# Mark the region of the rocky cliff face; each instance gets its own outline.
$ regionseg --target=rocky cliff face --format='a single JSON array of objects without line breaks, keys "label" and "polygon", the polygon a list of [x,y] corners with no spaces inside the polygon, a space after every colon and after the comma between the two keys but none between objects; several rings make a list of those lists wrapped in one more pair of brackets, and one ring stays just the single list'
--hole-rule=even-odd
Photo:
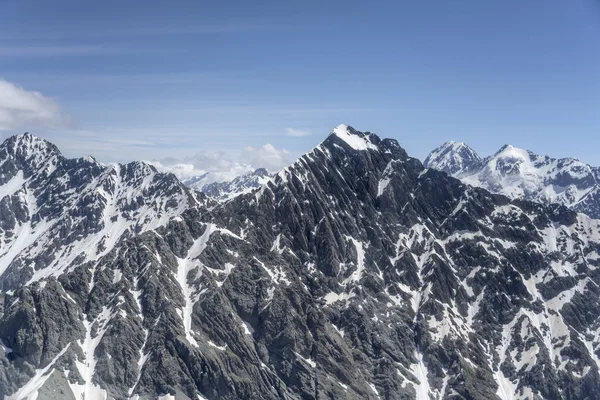
[{"label": "rocky cliff face", "polygon": [[481,187],[495,193],[503,194],[515,199],[521,198],[547,204],[552,203],[560,203],[575,211],[584,213],[594,218],[600,218],[600,168],[587,165],[574,158],[557,159],[546,156],[537,155],[529,151],[506,145],[493,155],[482,159],[469,147],[463,143],[448,142],[431,152],[423,164],[427,167],[443,171],[471,185]]},{"label": "rocky cliff face", "polygon": [[[557,205],[547,206],[509,198],[468,186],[442,172],[424,169],[419,161],[409,157],[397,142],[340,125],[324,142],[259,189],[217,206],[191,200],[185,190],[155,195],[169,200],[175,192],[186,195],[185,211],[167,218],[164,224],[121,237],[111,248],[73,258],[64,268],[54,268],[51,263],[35,268],[28,259],[21,268],[33,270],[22,278],[6,271],[0,278],[5,287],[0,294],[0,390],[5,397],[20,398],[35,394],[40,398],[155,398],[169,395],[178,398],[236,399],[243,398],[351,398],[392,399],[463,398],[485,399],[540,398],[590,399],[599,397],[599,278],[600,222]],[[35,175],[51,181],[56,170],[48,167]],[[70,260],[61,249],[51,251],[55,258]],[[52,273],[35,275],[49,267]]]}]

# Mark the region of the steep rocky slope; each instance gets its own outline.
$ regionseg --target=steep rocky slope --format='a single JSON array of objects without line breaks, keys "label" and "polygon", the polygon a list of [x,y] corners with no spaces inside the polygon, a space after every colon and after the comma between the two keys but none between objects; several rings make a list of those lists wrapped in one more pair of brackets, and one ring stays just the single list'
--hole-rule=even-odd
[{"label": "steep rocky slope", "polygon": [[40,398],[153,398],[170,395],[179,398],[237,399],[242,398],[302,398],[397,399],[458,398],[488,399],[538,398],[592,399],[599,398],[599,278],[600,222],[560,206],[514,200],[468,186],[442,172],[424,169],[419,161],[409,157],[397,142],[341,125],[317,147],[259,189],[217,206],[188,202],[186,211],[168,219],[165,225],[119,240],[113,248],[92,258],[78,257],[61,269],[37,279],[12,279],[0,296],[0,394],[19,398],[35,394]]},{"label": "steep rocky slope", "polygon": [[138,162],[122,165],[103,166],[91,157],[76,159],[65,159],[56,147],[48,142],[26,133],[6,140],[0,147],[0,268],[1,286],[5,291],[55,275],[59,275],[80,259],[93,260],[109,252],[122,237],[128,237],[165,224],[171,218],[198,202],[191,193],[172,175],[158,173],[152,166]]}]

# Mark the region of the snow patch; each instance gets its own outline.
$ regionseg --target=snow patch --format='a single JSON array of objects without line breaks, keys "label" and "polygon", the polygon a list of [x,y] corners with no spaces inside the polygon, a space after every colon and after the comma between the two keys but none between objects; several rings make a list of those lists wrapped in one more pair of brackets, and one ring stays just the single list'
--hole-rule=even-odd
[{"label": "snow patch", "polygon": [[220,346],[209,340],[206,342],[211,346],[218,349],[218,350],[225,351],[227,349],[227,345],[221,346]]},{"label": "snow patch", "polygon": [[38,395],[38,391],[44,384],[54,370],[53,367],[59,358],[67,351],[71,344],[68,344],[60,353],[56,355],[50,363],[45,367],[41,369],[37,369],[35,374],[27,383],[16,392],[7,398],[7,400],[21,400],[25,399],[30,400],[35,400]]},{"label": "snow patch", "polygon": [[416,400],[428,400],[431,398],[430,393],[430,387],[427,375],[428,371],[425,365],[423,360],[423,356],[421,352],[417,350],[416,356],[417,360],[417,363],[411,365],[411,371],[418,381],[419,382],[413,385],[416,391]]},{"label": "snow patch", "polygon": [[352,148],[361,151],[370,149],[377,150],[377,146],[372,143],[367,136],[362,137],[361,135],[351,133],[347,125],[341,124],[334,129],[332,133],[342,140]]},{"label": "snow patch", "polygon": [[388,186],[391,180],[390,178],[383,178],[385,179],[381,179],[378,184],[378,188],[377,197],[379,197],[383,194],[385,190]]},{"label": "snow patch", "polygon": [[[83,324],[86,330],[86,334],[84,340],[78,342],[84,354],[85,361],[77,360],[76,363],[77,368],[84,381],[84,385],[76,384],[69,384],[74,394],[76,399],[105,399],[107,395],[106,391],[97,386],[93,383],[93,379],[96,364],[95,351],[108,328],[109,322],[113,315],[109,308],[105,306],[102,311],[94,321],[89,322],[84,315]],[[96,323],[98,327],[93,338],[92,336],[93,328]]]},{"label": "snow patch", "polygon": [[15,176],[14,176],[7,182],[0,187],[0,200],[7,196],[11,196],[20,189],[27,181],[23,176],[23,171],[19,170]]}]

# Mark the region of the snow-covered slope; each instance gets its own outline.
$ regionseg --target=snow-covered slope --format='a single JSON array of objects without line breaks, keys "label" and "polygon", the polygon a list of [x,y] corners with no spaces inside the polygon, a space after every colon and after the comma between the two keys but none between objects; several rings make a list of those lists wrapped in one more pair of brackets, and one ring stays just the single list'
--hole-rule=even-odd
[{"label": "snow-covered slope", "polygon": [[513,198],[522,198],[544,203],[559,203],[577,211],[585,213],[595,218],[600,218],[600,169],[589,166],[574,158],[557,159],[546,156],[537,155],[529,151],[506,145],[493,155],[482,159],[470,148],[462,143],[447,142],[428,156],[424,163],[426,167],[444,171],[468,184],[481,187],[496,193],[500,193]]},{"label": "snow-covered slope", "polygon": [[182,180],[183,184],[192,189],[198,190],[210,198],[220,201],[228,200],[242,194],[247,193],[267,183],[274,175],[264,168],[251,169],[249,166],[249,171],[240,173],[240,168],[233,170],[229,173],[221,172],[217,174],[210,172]]},{"label": "snow-covered slope", "polygon": [[[61,394],[63,398],[125,398],[290,399],[535,399],[598,399],[600,391],[600,222],[562,207],[510,199],[460,182],[409,157],[396,141],[341,125],[318,146],[257,189],[207,208],[192,206],[163,225],[118,242],[110,251],[88,261],[82,257],[52,276],[20,281],[0,293],[0,396],[30,398]],[[49,254],[62,254],[63,247],[50,247]]]},{"label": "snow-covered slope", "polygon": [[263,168],[258,168],[258,169],[237,177],[230,181],[218,182],[207,184],[198,189],[208,197],[219,200],[227,200],[249,192],[269,182],[274,175]]},{"label": "snow-covered slope", "polygon": [[195,204],[196,200],[173,175],[158,173],[152,166],[139,162],[122,165],[103,165],[91,157],[76,159],[65,159],[54,145],[29,134],[11,137],[0,145],[0,287],[8,290],[52,276],[57,276],[73,267],[82,260],[93,261],[106,254],[122,239],[162,225]]},{"label": "snow-covered slope", "polygon": [[433,168],[447,173],[451,175],[467,171],[470,166],[478,163],[481,159],[475,151],[464,143],[460,142],[449,141],[432,151],[424,161],[424,166],[427,168]]}]

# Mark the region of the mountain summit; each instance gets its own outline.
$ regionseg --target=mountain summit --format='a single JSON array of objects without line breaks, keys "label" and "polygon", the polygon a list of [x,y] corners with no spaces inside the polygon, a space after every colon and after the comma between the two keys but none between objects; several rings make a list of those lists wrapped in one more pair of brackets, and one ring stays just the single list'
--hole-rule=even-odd
[{"label": "mountain summit", "polygon": [[475,151],[464,143],[460,142],[448,141],[430,153],[423,163],[426,168],[433,168],[448,173],[452,175],[466,171],[472,166],[476,164],[481,160]]},{"label": "mountain summit", "polygon": [[[137,164],[118,172],[80,160],[62,161],[50,175],[40,175],[39,186],[31,187],[35,174],[0,201],[17,218],[35,201],[36,207],[57,211],[26,219],[5,235],[18,251],[6,251],[0,260],[9,267],[0,276],[0,365],[0,396],[11,398],[172,398],[357,399],[460,398],[483,399],[545,398],[596,399],[600,390],[600,290],[600,222],[560,206],[515,200],[467,185],[408,156],[395,140],[340,126],[319,145],[257,189],[211,207],[189,198],[187,190]],[[126,235],[105,235],[124,219],[147,222]],[[103,176],[120,177],[118,196],[103,196],[115,191],[100,185]],[[72,183],[59,192],[81,200],[64,202],[50,187],[64,181]],[[150,200],[159,207],[134,214]],[[107,213],[106,204],[121,204],[118,213]],[[36,226],[36,239],[31,241],[29,223]],[[19,207],[11,205],[20,198],[32,199]],[[50,237],[41,234],[54,228]],[[103,237],[104,247],[95,245]]]},{"label": "mountain summit", "polygon": [[469,184],[514,198],[522,198],[544,203],[559,203],[579,212],[583,212],[594,218],[600,218],[600,169],[583,163],[574,158],[565,158],[559,159],[538,155],[532,152],[509,145],[505,145],[493,155],[482,159],[466,145],[456,146],[448,142],[432,152],[424,162],[427,167],[443,171]]},{"label": "mountain summit", "polygon": [[120,239],[163,225],[173,216],[177,215],[197,201],[173,175],[159,173],[150,165],[138,162],[121,165],[117,164],[106,166],[89,157],[67,160],[53,144],[29,134],[12,136],[0,145],[0,207],[2,218],[0,222],[0,287],[7,291],[52,276],[58,276],[71,267],[79,260],[94,260],[110,251]]},{"label": "mountain summit", "polygon": [[374,135],[367,133],[359,132],[345,124],[341,124],[336,127],[333,131],[330,136],[337,138],[341,140],[347,145],[353,149],[358,150],[377,149],[377,146],[371,140],[372,137],[375,141],[379,141],[379,138]]}]

